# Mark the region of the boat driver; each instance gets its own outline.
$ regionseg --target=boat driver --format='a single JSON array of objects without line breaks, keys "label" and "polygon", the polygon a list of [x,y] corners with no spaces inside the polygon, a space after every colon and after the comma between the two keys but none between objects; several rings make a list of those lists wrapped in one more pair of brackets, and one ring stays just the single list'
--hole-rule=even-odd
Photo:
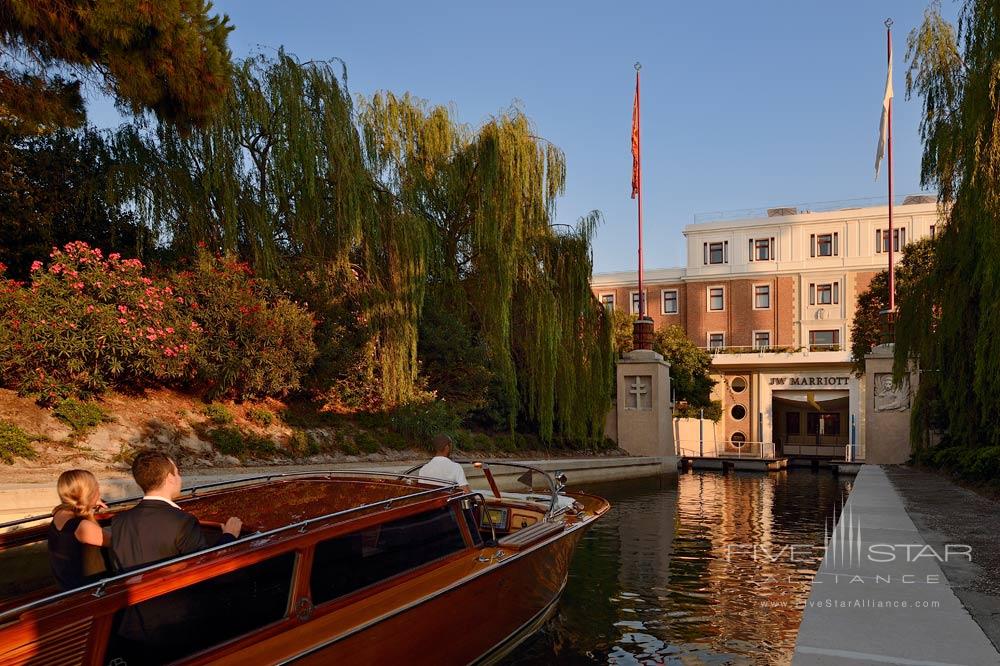
[{"label": "boat driver", "polygon": [[419,470],[418,475],[424,477],[455,482],[464,492],[469,492],[470,488],[463,469],[461,465],[451,460],[450,456],[453,450],[453,441],[447,434],[439,434],[431,440],[434,447],[435,456]]}]

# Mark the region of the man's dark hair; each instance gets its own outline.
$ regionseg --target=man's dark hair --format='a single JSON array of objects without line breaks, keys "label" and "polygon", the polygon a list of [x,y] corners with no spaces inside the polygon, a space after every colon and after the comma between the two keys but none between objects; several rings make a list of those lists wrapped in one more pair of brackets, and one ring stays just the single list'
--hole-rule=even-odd
[{"label": "man's dark hair", "polygon": [[447,448],[453,446],[453,441],[451,437],[443,433],[435,436],[432,441],[435,453],[444,453]]},{"label": "man's dark hair", "polygon": [[164,482],[166,478],[175,468],[175,462],[166,454],[159,451],[145,451],[137,455],[133,461],[131,471],[136,482],[144,492],[160,487]]}]

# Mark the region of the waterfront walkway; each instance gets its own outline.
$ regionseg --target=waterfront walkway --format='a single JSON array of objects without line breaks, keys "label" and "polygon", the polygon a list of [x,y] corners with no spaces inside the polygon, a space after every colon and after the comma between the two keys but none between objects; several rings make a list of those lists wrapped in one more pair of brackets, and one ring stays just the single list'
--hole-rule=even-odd
[{"label": "waterfront walkway", "polygon": [[911,666],[1000,665],[1000,655],[954,593],[936,558],[965,558],[963,544],[954,542],[949,549],[929,547],[906,511],[900,497],[882,469],[873,465],[863,466],[838,521],[803,614],[793,664],[797,665],[858,664],[903,664]]}]

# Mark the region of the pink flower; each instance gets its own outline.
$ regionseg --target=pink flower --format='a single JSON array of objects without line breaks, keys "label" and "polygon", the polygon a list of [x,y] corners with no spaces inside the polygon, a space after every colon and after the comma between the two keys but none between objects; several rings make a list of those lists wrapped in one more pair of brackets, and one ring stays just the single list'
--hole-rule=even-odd
[{"label": "pink flower", "polygon": [[124,305],[119,305],[117,308],[120,313],[124,314],[128,312],[128,308]]},{"label": "pink flower", "polygon": [[74,289],[81,290],[83,290],[84,286],[84,282],[77,282],[72,285]]},{"label": "pink flower", "polygon": [[112,253],[108,255],[108,259],[111,261],[117,261],[121,258],[119,253]]},{"label": "pink flower", "polygon": [[119,318],[117,323],[124,324],[122,325],[127,324],[127,319],[123,318]]},{"label": "pink flower", "polygon": [[32,263],[31,268],[31,272],[35,272],[41,269],[43,265],[41,261],[36,260]]},{"label": "pink flower", "polygon": [[93,313],[95,309],[93,305],[88,305],[86,311],[88,314]]},{"label": "pink flower", "polygon": [[168,327],[165,329],[167,334],[172,334],[174,333],[174,329],[172,327]]},{"label": "pink flower", "polygon": [[146,336],[146,338],[150,341],[155,341],[157,338],[158,337],[154,334],[151,334]]}]

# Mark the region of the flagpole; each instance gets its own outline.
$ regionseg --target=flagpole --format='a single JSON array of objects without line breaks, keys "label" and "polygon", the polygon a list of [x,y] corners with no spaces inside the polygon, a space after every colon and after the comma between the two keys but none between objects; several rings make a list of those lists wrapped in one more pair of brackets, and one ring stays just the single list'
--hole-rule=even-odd
[{"label": "flagpole", "polygon": [[[894,316],[895,308],[894,244],[895,238],[893,226],[893,190],[892,141],[892,98],[888,100],[887,117],[887,150],[888,214],[889,251],[888,256],[889,266],[888,270],[889,290],[889,304],[890,318]],[[891,18],[887,18],[885,24],[887,31],[887,62],[891,70],[892,46],[891,29],[893,22]]]},{"label": "flagpole", "polygon": [[639,138],[639,148],[636,159],[638,164],[638,191],[637,195],[638,223],[638,278],[639,300],[639,319],[644,319],[646,315],[646,307],[644,290],[643,267],[643,233],[642,216],[643,208],[642,204],[641,171],[641,136],[639,92],[640,86],[640,74],[641,64],[637,61],[634,65],[636,73],[636,133]]}]

